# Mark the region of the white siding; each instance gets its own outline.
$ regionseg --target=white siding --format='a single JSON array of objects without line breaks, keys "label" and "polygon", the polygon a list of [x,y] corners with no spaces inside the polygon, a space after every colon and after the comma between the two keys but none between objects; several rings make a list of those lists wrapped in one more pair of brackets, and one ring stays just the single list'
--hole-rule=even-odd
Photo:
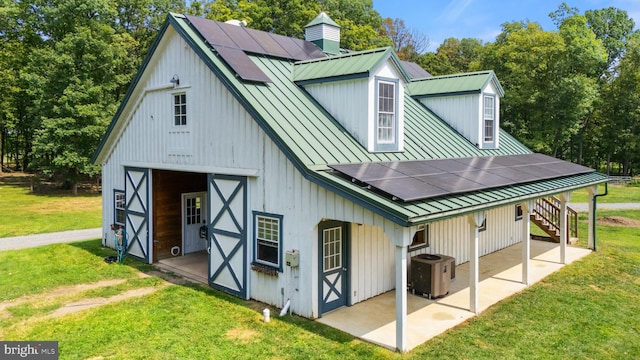
[{"label": "white siding", "polygon": [[[374,152],[375,142],[375,108],[376,104],[375,93],[376,77],[391,79],[399,79],[400,75],[390,61],[383,61],[378,69],[373,69],[369,78],[363,79],[347,80],[306,85],[305,89],[364,147],[370,152]],[[399,152],[403,150],[404,134],[404,81],[400,80],[398,86],[398,107],[397,111]]]},{"label": "white siding", "polygon": [[421,102],[425,105],[462,135],[469,140],[472,144],[477,145],[481,143],[480,121],[481,107],[480,95],[475,94],[471,95],[449,96],[427,98],[421,99]]},{"label": "white siding", "polygon": [[331,25],[321,24],[321,25],[309,27],[305,29],[305,39],[308,41],[312,41],[324,39],[340,42],[340,28]]},{"label": "white siding", "polygon": [[[522,241],[522,220],[515,221],[515,205],[509,205],[503,207],[492,209],[486,212],[486,231],[479,232],[479,255],[482,256],[489,254]],[[430,248],[425,252],[435,254],[443,254],[452,256],[456,259],[456,263],[459,264],[469,261],[469,242],[470,226],[466,217],[463,216],[429,224],[429,230]]]},{"label": "white siding", "polygon": [[367,79],[358,79],[356,80],[331,82],[308,85],[304,88],[364,147],[368,147],[368,133],[369,129],[368,122],[369,115],[372,110],[369,105],[368,86]]}]

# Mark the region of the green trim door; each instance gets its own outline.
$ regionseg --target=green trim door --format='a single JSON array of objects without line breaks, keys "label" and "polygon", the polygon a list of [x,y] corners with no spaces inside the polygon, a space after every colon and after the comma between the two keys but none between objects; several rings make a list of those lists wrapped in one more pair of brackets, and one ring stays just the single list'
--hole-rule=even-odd
[{"label": "green trim door", "polygon": [[336,221],[326,221],[319,224],[318,229],[319,257],[319,274],[320,316],[324,313],[346,305],[348,305],[348,293],[349,289],[348,270],[348,244],[349,238],[348,227],[348,223]]},{"label": "green trim door", "polygon": [[209,286],[243,298],[247,298],[247,179],[243,177],[218,175],[209,175],[208,179],[209,211],[209,222],[208,226],[209,238]]},{"label": "green trim door", "polygon": [[151,263],[151,251],[149,237],[149,215],[150,205],[149,194],[150,184],[149,169],[128,167],[125,167],[125,216],[126,220],[125,227],[128,243],[128,254],[145,261]]}]

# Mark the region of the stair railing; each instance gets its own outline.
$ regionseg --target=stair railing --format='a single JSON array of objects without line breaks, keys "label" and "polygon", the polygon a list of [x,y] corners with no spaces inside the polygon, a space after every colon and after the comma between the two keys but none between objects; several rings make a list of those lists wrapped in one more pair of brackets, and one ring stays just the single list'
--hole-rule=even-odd
[{"label": "stair railing", "polygon": [[[536,200],[533,213],[542,219],[546,223],[550,230],[558,234],[560,233],[560,211],[561,203],[559,199],[555,197],[551,197],[549,198],[542,198]],[[567,206],[567,218],[568,222],[567,230],[568,240],[573,237],[578,238],[578,229],[577,225],[578,219],[577,212],[573,209]]]}]

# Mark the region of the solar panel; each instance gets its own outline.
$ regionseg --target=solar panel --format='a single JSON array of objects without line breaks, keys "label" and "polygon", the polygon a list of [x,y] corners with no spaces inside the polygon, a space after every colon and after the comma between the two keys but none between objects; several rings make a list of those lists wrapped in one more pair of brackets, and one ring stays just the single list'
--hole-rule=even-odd
[{"label": "solar panel", "polygon": [[219,23],[220,28],[224,31],[227,36],[235,43],[237,48],[247,52],[255,53],[264,55],[265,51],[254,37],[248,32],[246,28],[229,24]]},{"label": "solar panel", "polygon": [[276,57],[284,58],[288,58],[289,54],[271,37],[269,33],[252,29],[246,29],[256,41],[264,48],[265,54]]},{"label": "solar panel", "polygon": [[218,54],[236,73],[241,78],[248,81],[271,82],[268,76],[253,63],[246,53],[251,53],[271,56],[294,60],[307,60],[326,56],[313,44],[306,41],[246,28],[230,24],[223,23],[194,16],[187,15],[186,17],[195,30],[199,32],[206,42],[215,49]]},{"label": "solar panel", "polygon": [[229,66],[235,71],[238,76],[245,80],[260,82],[271,82],[270,78],[260,69],[258,67],[242,50],[220,46],[215,46],[215,49]]},{"label": "solar panel", "polygon": [[414,201],[423,199],[482,190],[538,181],[579,174],[593,172],[593,169],[561,160],[541,154],[524,154],[519,155],[433,160],[407,161],[328,165],[334,170],[403,201]]}]

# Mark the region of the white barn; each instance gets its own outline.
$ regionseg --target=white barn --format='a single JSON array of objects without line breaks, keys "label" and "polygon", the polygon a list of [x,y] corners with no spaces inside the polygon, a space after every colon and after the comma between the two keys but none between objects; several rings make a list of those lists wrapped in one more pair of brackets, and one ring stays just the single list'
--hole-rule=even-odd
[{"label": "white barn", "polygon": [[[129,255],[149,263],[208,250],[208,283],[213,287],[246,299],[254,299],[279,307],[289,306],[294,313],[314,319],[336,308],[351,305],[383,293],[408,287],[407,268],[412,256],[423,253],[448,255],[477,269],[478,257],[529,239],[529,215],[535,211],[535,200],[559,194],[561,214],[566,218],[566,202],[571,191],[587,187],[593,196],[606,177],[588,168],[533,153],[500,128],[499,105],[503,91],[493,71],[435,77],[399,59],[391,48],[347,53],[339,49],[339,27],[323,13],[308,25],[307,40],[294,39],[196,17],[170,14],[111,123],[93,160],[102,166],[104,244],[112,246],[111,226],[124,226],[129,238]],[[406,350],[406,291],[396,291],[396,347]],[[560,240],[567,244],[567,222],[560,221]],[[477,294],[471,293],[471,311],[477,307]]]}]

